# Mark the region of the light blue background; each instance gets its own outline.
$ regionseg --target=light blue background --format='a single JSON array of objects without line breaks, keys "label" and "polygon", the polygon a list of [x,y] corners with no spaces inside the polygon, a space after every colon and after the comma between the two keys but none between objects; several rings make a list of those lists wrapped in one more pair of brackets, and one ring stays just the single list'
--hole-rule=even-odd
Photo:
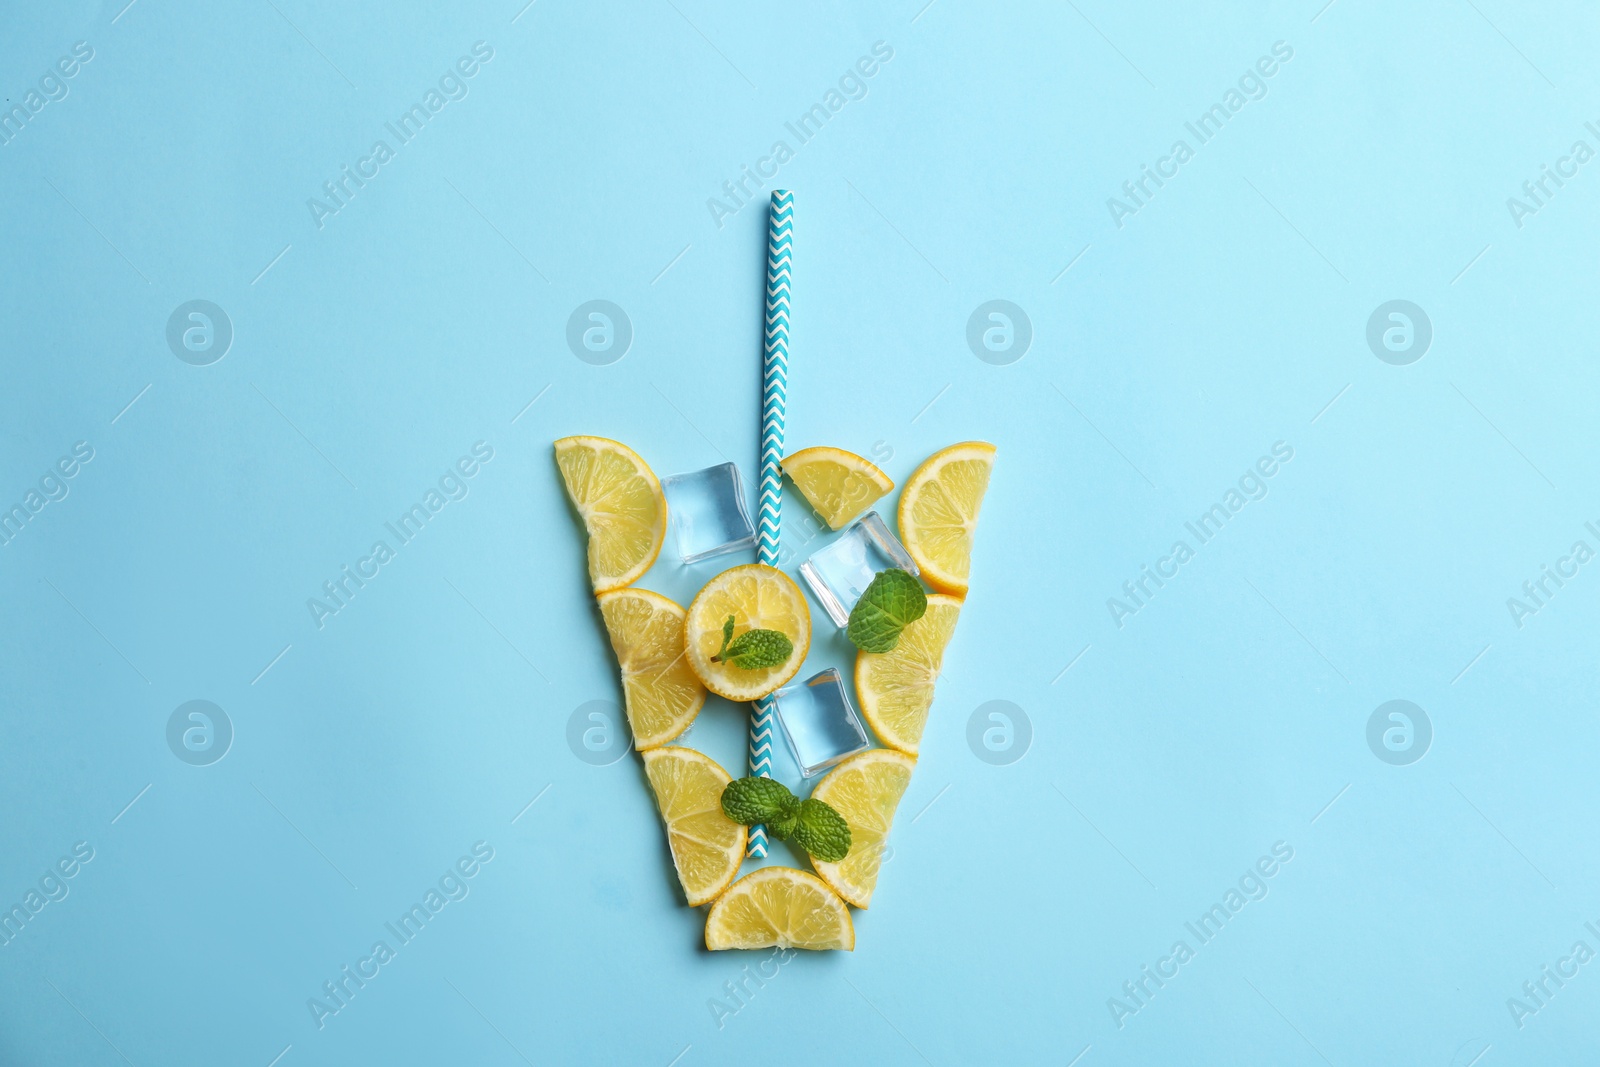
[{"label": "light blue background", "polygon": [[[1491,0],[1177,5],[669,2],[418,5],[121,0],[17,6],[0,11],[0,95],[12,106],[80,39],[95,56],[0,152],[1,502],[9,508],[78,440],[96,456],[1,552],[0,900],[9,908],[78,840],[96,855],[0,954],[0,1060],[7,1064],[746,1063],[1414,1064],[1599,1063],[1600,963],[1590,963],[1519,1029],[1505,1003],[1597,925],[1595,647],[1600,565],[1589,564],[1519,629],[1505,603],[1600,519],[1593,446],[1597,167],[1593,161],[1518,228],[1505,203],[1600,119],[1592,9]],[[798,199],[790,441],[876,453],[898,481],[938,446],[978,437],[999,445],[968,601],[872,912],[859,915],[856,952],[796,958],[720,1027],[708,1004],[750,959],[700,949],[703,914],[683,907],[636,759],[591,767],[564,740],[574,708],[620,695],[549,446],[570,432],[625,439],[663,474],[756,455],[765,194],[718,227],[706,205],[880,40],[894,56],[780,173]],[[480,839],[495,850],[470,887],[320,1031],[305,1004]],[[320,631],[305,604],[479,440],[495,459]],[[1279,440],[1294,460],[1121,629],[1105,605]],[[1254,901],[1120,1029],[1107,1005],[1278,840],[1295,853]],[[1105,205],[1278,40],[1294,58],[1121,229]],[[479,40],[494,59],[320,230],[306,205]],[[636,337],[619,363],[592,367],[565,346],[568,314],[596,297],[625,307]],[[186,766],[166,746],[167,717],[191,698],[223,706],[237,735],[220,763]],[[166,346],[167,316],[197,297],[225,308],[236,336],[220,363],[191,367]],[[1366,347],[1367,316],[1391,298],[1424,307],[1435,337],[1419,363],[1391,367]],[[967,316],[995,297],[1025,308],[1035,339],[1020,362],[993,367],[966,347]],[[1367,748],[1367,717],[1391,698],[1424,707],[1435,734],[1421,761],[1392,767]],[[1024,708],[1035,736],[1019,763],[992,767],[967,748],[966,719],[990,699]],[[713,700],[691,739],[733,765],[742,749],[742,712]],[[682,598],[716,568],[660,567],[644,583]],[[811,668],[847,658],[820,641]]]}]

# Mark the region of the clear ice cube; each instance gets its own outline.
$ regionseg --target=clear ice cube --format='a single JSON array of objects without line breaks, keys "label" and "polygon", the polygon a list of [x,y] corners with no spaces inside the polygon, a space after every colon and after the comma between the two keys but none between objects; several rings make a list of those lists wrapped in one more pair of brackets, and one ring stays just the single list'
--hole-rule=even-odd
[{"label": "clear ice cube", "polygon": [[667,500],[669,522],[673,530],[680,560],[688,564],[754,546],[757,537],[747,506],[743,482],[736,465],[730,462],[662,479],[661,485]]},{"label": "clear ice cube", "polygon": [[874,510],[850,525],[833,541],[801,564],[800,573],[818,601],[838,628],[846,627],[851,611],[877,572],[890,568],[901,568],[916,577],[919,573],[917,565]]},{"label": "clear ice cube", "polygon": [[776,694],[776,714],[802,775],[808,779],[848,757],[869,747],[867,735],[852,704],[840,672],[834,668],[828,668],[800,684],[781,689]]}]

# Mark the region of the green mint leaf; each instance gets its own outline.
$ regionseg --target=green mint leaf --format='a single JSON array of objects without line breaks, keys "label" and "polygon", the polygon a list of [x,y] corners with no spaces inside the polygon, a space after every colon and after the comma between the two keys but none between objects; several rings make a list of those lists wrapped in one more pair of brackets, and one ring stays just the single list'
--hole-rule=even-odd
[{"label": "green mint leaf", "polygon": [[799,805],[794,835],[796,842],[815,859],[827,862],[837,862],[845,858],[851,848],[851,831],[845,820],[829,804],[809,797]]},{"label": "green mint leaf", "polygon": [[796,833],[800,813],[802,809],[802,803],[790,794],[780,811],[766,822],[766,827],[770,835],[779,840],[786,840]]},{"label": "green mint leaf", "polygon": [[735,616],[730,614],[724,622],[722,631],[723,639],[722,645],[718,654],[712,657],[712,661],[717,661],[725,654],[732,639],[735,622]]},{"label": "green mint leaf", "polygon": [[[779,630],[753,629],[741,634],[723,649],[713,660],[727,662],[738,668],[751,670],[772,667],[784,663],[793,652],[793,642]],[[724,632],[729,632],[726,625]]]},{"label": "green mint leaf", "polygon": [[726,786],[721,798],[723,813],[734,822],[749,825],[766,822],[778,817],[788,808],[797,804],[789,789],[780,782],[770,778],[753,776],[734,780]]},{"label": "green mint leaf", "polygon": [[850,613],[846,636],[862,651],[880,653],[892,651],[897,645],[904,627],[922,617],[926,610],[926,594],[918,579],[902,569],[892,568],[877,573]]},{"label": "green mint leaf", "polygon": [[729,819],[745,825],[765,824],[769,835],[778,840],[793,840],[800,847],[818,861],[836,862],[845,858],[851,846],[851,834],[848,824],[830,805],[815,799],[800,800],[782,783],[772,779],[753,776],[732,781],[725,787],[721,799],[722,810]]}]

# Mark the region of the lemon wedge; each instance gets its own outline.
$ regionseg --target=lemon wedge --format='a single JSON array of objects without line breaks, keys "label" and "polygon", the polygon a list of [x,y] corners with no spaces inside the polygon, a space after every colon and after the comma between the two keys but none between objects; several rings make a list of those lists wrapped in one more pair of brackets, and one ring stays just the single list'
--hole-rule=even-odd
[{"label": "lemon wedge", "polygon": [[689,906],[698,906],[717,898],[732,882],[743,859],[747,835],[747,828],[728,819],[721,809],[721,794],[732,778],[719,764],[694,749],[669,745],[642,753],[646,773],[666,827],[674,865]]},{"label": "lemon wedge", "polygon": [[776,866],[762,868],[740,879],[716,900],[708,913],[705,936],[706,948],[713,950],[775,947],[823,950],[830,949],[854,950],[855,936],[848,908],[836,893],[814,875],[791,868]]},{"label": "lemon wedge", "polygon": [[974,529],[992,471],[996,448],[986,442],[966,442],[946,448],[929,457],[913,474],[903,490],[899,504],[898,519],[902,541],[926,581],[941,592],[964,596],[968,587]]},{"label": "lemon wedge", "polygon": [[862,713],[883,744],[913,757],[917,756],[946,648],[956,626],[962,601],[945,594],[930,594],[925,615],[905,627],[895,648],[887,653],[857,652],[855,680]]},{"label": "lemon wedge", "polygon": [[684,645],[684,609],[666,597],[648,590],[625,588],[600,594],[597,599],[621,672],[626,711],[636,748],[642,751],[663,745],[688,729],[704,703],[707,693],[687,663]]},{"label": "lemon wedge", "polygon": [[901,752],[883,749],[869,749],[845,760],[827,773],[810,795],[830,805],[844,818],[851,830],[851,849],[843,861],[829,862],[812,859],[818,874],[849,903],[864,910],[868,907],[878,879],[884,847],[897,808],[911,780],[917,761]]},{"label": "lemon wedge", "polygon": [[588,535],[588,565],[594,591],[598,594],[630,585],[646,572],[660,553],[667,526],[667,504],[656,476],[635,452],[614,440],[589,436],[572,436],[554,441],[555,458],[569,496],[584,522]]},{"label": "lemon wedge", "polygon": [[795,486],[831,529],[840,529],[893,489],[895,484],[882,470],[861,456],[842,449],[830,447],[811,447],[799,451],[784,459],[781,465]]}]

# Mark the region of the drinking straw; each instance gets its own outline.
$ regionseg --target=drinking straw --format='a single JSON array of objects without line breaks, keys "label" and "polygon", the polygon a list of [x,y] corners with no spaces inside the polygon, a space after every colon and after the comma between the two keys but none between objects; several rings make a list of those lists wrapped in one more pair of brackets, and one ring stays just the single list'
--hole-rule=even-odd
[{"label": "drinking straw", "polygon": [[[775,190],[771,195],[769,211],[763,388],[761,418],[760,479],[758,531],[758,562],[774,567],[779,563],[782,475],[780,464],[783,454],[787,374],[793,196],[789,190]],[[775,696],[769,695],[756,701],[749,729],[749,763],[751,775],[770,777]],[[767,835],[763,825],[751,827],[746,854],[754,859],[767,856]]]}]

